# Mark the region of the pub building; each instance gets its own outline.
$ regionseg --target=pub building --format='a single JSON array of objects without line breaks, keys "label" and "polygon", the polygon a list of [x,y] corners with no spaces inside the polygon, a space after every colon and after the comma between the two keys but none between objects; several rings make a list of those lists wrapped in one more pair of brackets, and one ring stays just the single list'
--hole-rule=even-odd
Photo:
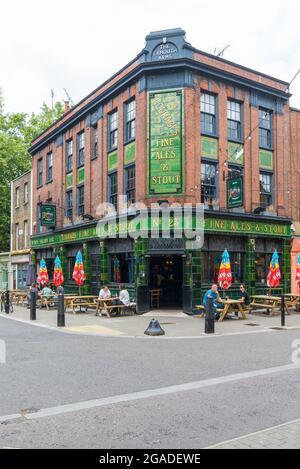
[{"label": "pub building", "polygon": [[[226,247],[230,255],[234,282],[228,294],[234,297],[239,295],[239,284],[244,282],[250,294],[267,292],[266,278],[272,253],[278,249],[283,282],[275,292],[290,291],[292,226],[290,145],[292,137],[289,125],[290,114],[288,84],[282,81],[196,49],[186,41],[184,31],[180,28],[149,33],[145,47],[131,62],[73,107],[66,107],[64,115],[37,138],[31,145],[33,192],[33,234],[31,242],[34,260],[38,266],[41,257],[45,259],[51,276],[55,256],[59,255],[62,262],[66,292],[77,291],[72,275],[77,250],[82,250],[86,279],[82,294],[98,294],[101,285],[108,284],[112,292],[116,292],[120,282],[125,283],[140,314],[151,309],[151,290],[161,288],[160,308],[179,308],[188,313],[193,313],[210,284],[216,282],[222,253]],[[185,226],[176,226],[171,215],[170,222],[170,235],[166,237],[161,229],[161,215],[166,204],[203,204],[205,217],[203,246],[196,248],[184,237],[177,236]],[[125,195],[130,203],[141,202],[147,206],[156,204],[156,211],[143,226],[137,226],[134,238],[125,234],[134,216],[121,210],[108,229],[96,227],[103,214],[103,204],[108,203],[120,209],[118,195]],[[156,224],[158,228],[158,236],[150,238],[147,231]]]}]

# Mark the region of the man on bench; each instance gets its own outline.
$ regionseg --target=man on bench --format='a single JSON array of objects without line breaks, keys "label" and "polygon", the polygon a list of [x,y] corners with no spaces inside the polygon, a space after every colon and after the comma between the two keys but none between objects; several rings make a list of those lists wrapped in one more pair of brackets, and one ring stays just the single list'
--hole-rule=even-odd
[{"label": "man on bench", "polygon": [[224,304],[223,304],[218,291],[218,286],[214,283],[211,287],[211,289],[207,291],[204,297],[203,302],[205,309],[207,305],[207,301],[208,297],[212,297],[213,299],[213,304],[215,312],[215,318],[216,320],[220,319],[220,313],[216,310],[218,309],[222,309],[224,308]]},{"label": "man on bench", "polygon": [[[128,306],[129,308],[130,302],[130,298],[129,293],[126,289],[124,284],[121,284],[120,287],[119,297],[114,304],[122,306]],[[117,311],[116,315],[119,316],[120,314],[121,309],[120,307]]]}]

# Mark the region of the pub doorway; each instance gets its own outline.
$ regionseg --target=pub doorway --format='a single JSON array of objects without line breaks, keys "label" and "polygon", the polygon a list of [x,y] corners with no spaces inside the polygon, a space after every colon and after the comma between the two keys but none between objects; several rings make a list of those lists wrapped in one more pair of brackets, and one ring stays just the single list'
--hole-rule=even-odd
[{"label": "pub doorway", "polygon": [[181,309],[182,307],[183,270],[183,259],[181,255],[151,255],[149,268],[150,290],[150,297],[151,295],[151,290],[161,290],[161,293],[159,301],[159,309]]}]

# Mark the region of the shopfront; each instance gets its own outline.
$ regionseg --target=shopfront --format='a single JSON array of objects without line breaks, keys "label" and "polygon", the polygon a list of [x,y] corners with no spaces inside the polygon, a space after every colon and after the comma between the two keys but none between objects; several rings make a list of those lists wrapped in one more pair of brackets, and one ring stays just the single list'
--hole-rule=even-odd
[{"label": "shopfront", "polygon": [[131,299],[137,301],[139,313],[150,311],[149,293],[152,288],[161,288],[163,292],[162,307],[176,307],[188,313],[196,312],[195,306],[202,303],[203,295],[212,283],[217,282],[218,272],[222,254],[226,247],[229,251],[233,276],[233,284],[228,294],[233,297],[238,296],[240,283],[245,283],[250,294],[267,292],[266,280],[271,257],[276,248],[279,254],[282,276],[282,282],[276,293],[291,291],[291,229],[289,220],[254,219],[250,216],[236,217],[220,214],[206,216],[204,226],[204,240],[202,248],[193,249],[190,244],[184,237],[178,238],[174,235],[174,221],[170,221],[171,232],[169,238],[164,238],[159,230],[157,238],[151,238],[148,230],[140,226],[135,238],[123,235],[130,225],[120,221],[110,225],[108,230],[97,230],[96,226],[58,233],[32,238],[32,246],[35,251],[35,260],[37,264],[42,257],[46,260],[50,279],[53,272],[53,263],[56,255],[60,255],[65,278],[66,292],[76,292],[76,286],[72,278],[76,254],[80,249],[83,254],[84,267],[87,279],[83,288],[83,294],[97,294],[101,285],[108,284],[113,293],[117,292],[120,283],[124,283],[130,292]]}]

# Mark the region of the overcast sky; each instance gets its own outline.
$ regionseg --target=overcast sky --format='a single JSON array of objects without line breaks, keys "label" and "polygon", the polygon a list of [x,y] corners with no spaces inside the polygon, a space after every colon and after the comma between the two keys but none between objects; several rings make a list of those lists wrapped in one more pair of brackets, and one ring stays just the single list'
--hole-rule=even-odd
[{"label": "overcast sky", "polygon": [[[289,82],[300,67],[300,8],[298,0],[253,0],[249,3],[238,0],[169,0],[109,0],[53,0],[49,1],[33,0],[11,0],[1,2],[0,19],[0,86],[4,93],[6,111],[38,111],[43,101],[51,105],[51,88],[55,94],[55,99],[66,99],[63,88],[67,89],[72,99],[76,103],[138,54],[145,45],[145,36],[151,31],[181,26],[186,32],[186,38],[194,47],[214,54],[215,49],[231,44],[225,54],[225,58]],[[300,108],[300,74],[291,87],[293,106]]]}]

